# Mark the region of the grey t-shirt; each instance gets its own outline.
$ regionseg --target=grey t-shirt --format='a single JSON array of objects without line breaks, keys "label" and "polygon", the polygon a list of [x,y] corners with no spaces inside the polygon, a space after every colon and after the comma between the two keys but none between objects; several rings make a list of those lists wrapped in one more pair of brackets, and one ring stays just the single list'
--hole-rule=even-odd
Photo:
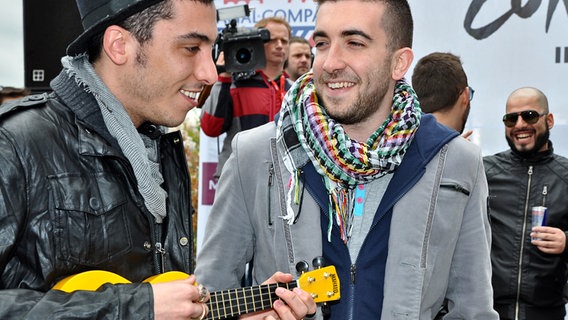
[{"label": "grey t-shirt", "polygon": [[[365,187],[364,198],[362,202],[363,207],[362,214],[355,213],[353,216],[351,235],[348,241],[348,247],[352,262],[355,262],[359,252],[373,221],[376,212],[393,174],[391,173],[374,180],[366,184]],[[357,193],[356,193],[353,200],[354,207],[357,202]]]}]

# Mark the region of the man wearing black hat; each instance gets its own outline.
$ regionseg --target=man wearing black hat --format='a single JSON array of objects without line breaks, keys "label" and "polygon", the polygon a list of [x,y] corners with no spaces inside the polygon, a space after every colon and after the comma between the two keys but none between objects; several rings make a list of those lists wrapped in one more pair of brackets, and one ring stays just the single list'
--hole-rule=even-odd
[{"label": "man wearing black hat", "polygon": [[[195,285],[195,276],[159,283],[141,283],[148,277],[174,270],[190,274],[194,270],[189,176],[180,133],[164,130],[182,123],[188,111],[197,105],[202,88],[214,83],[217,76],[210,52],[216,37],[216,11],[212,0],[76,0],[85,31],[67,49],[67,55],[62,59],[63,71],[50,83],[54,93],[33,96],[5,104],[0,109],[0,290],[0,319],[34,319],[55,318],[80,319],[204,319],[209,311],[207,290]],[[275,302],[273,316],[267,318],[296,319],[316,311],[314,300],[304,291],[277,290],[277,295],[287,303]],[[94,270],[110,272],[100,279],[89,278],[81,283],[61,282],[66,277]],[[269,281],[291,281],[292,275],[277,273]],[[122,276],[127,280],[112,280],[108,274]],[[97,284],[122,282],[130,284]]]}]

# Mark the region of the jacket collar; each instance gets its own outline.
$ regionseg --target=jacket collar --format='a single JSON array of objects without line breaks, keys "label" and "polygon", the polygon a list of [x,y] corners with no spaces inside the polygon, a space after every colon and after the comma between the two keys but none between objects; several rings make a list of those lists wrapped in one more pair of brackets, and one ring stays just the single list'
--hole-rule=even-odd
[{"label": "jacket collar", "polygon": [[[424,174],[426,166],[445,144],[460,134],[456,131],[448,128],[438,123],[432,115],[423,113],[420,126],[403,159],[400,166],[396,169],[378,209],[377,214],[375,216],[375,221],[379,219],[409,190],[416,184]],[[306,186],[324,212],[327,212],[328,200],[328,196],[322,181],[321,177],[313,167],[312,163],[308,162],[302,171],[302,177]]]},{"label": "jacket collar", "polygon": [[[66,107],[70,109],[75,115],[79,124],[95,132],[101,136],[116,149],[120,150],[118,143],[108,130],[104,121],[97,102],[93,95],[85,90],[72,78],[63,70],[50,84],[56,94]],[[156,139],[163,133],[150,123],[145,123],[139,128],[139,132],[148,135],[151,139]],[[80,138],[84,143],[90,139],[87,131],[87,136],[81,134]]]},{"label": "jacket collar", "polygon": [[522,163],[531,164],[542,163],[546,163],[552,161],[554,152],[553,151],[553,147],[552,142],[548,139],[548,149],[544,151],[528,155],[525,155],[518,152],[516,150],[510,149],[511,157],[512,159]]},{"label": "jacket collar", "polygon": [[106,127],[96,100],[93,95],[86,91],[71,77],[63,69],[58,76],[52,80],[50,84],[56,94],[66,107],[70,109],[75,115],[78,121],[93,131],[94,131],[100,135],[107,141],[115,147],[118,147],[116,140],[110,133]]}]

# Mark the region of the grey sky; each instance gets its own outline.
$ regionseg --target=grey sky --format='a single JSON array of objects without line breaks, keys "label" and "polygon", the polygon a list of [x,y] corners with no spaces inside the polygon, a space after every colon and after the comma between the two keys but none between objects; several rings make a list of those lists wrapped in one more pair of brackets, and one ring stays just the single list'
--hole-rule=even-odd
[{"label": "grey sky", "polygon": [[23,42],[23,23],[22,0],[0,0],[0,81],[0,85],[7,86],[24,87],[24,65]]}]

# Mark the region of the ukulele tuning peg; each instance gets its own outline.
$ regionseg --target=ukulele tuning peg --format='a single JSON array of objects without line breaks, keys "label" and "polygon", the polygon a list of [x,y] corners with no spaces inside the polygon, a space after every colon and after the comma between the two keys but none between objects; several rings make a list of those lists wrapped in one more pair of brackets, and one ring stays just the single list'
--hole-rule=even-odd
[{"label": "ukulele tuning peg", "polygon": [[330,307],[327,303],[323,303],[321,306],[321,310],[323,315],[325,316],[323,317],[329,316],[331,313]]},{"label": "ukulele tuning peg", "polygon": [[306,261],[302,260],[296,264],[296,270],[298,274],[302,274],[303,273],[309,271],[309,265]]},{"label": "ukulele tuning peg", "polygon": [[325,260],[322,256],[318,256],[313,259],[312,264],[314,268],[315,269],[319,269],[325,266]]}]

